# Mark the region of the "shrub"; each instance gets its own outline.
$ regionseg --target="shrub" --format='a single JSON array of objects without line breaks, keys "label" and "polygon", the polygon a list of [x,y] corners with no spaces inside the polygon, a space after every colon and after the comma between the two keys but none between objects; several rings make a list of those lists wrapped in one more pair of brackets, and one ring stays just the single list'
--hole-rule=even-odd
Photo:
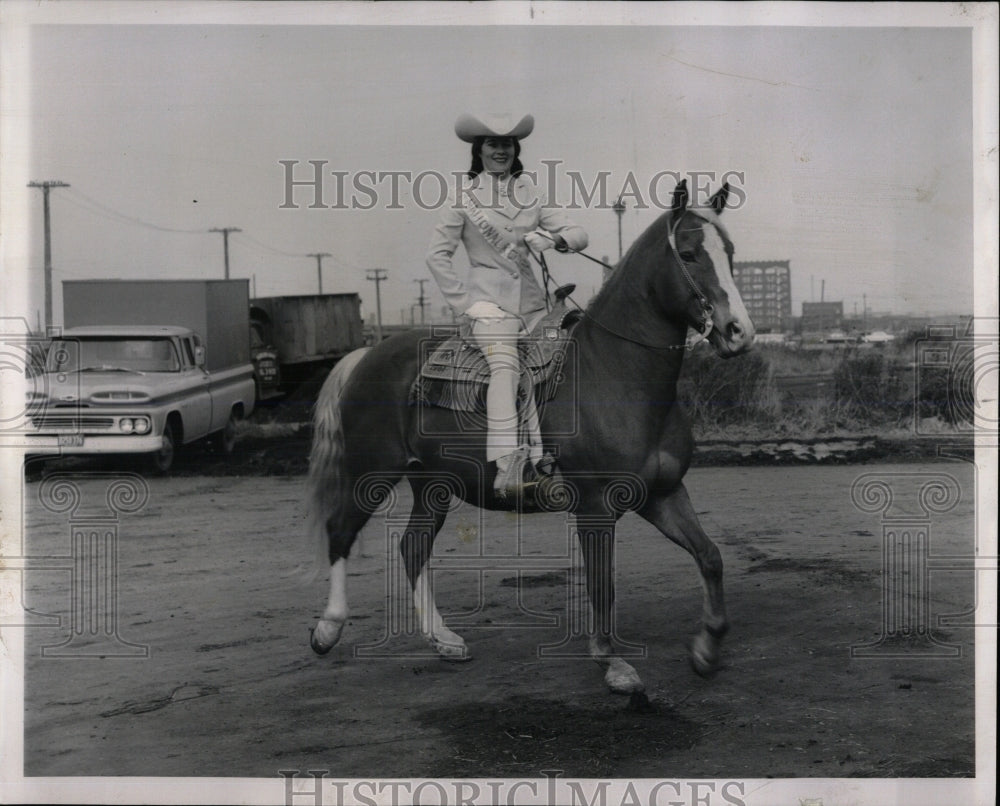
[{"label": "shrub", "polygon": [[848,416],[858,423],[872,426],[887,425],[898,425],[909,419],[912,409],[912,397],[902,380],[899,364],[890,357],[879,351],[872,350],[858,353],[847,352],[833,371],[833,387],[836,403]]},{"label": "shrub", "polygon": [[714,426],[753,422],[770,419],[775,402],[770,383],[770,367],[762,353],[750,353],[735,359],[723,360],[707,349],[698,349],[687,355],[678,384],[678,398],[682,405],[686,406],[695,423],[702,426]]}]

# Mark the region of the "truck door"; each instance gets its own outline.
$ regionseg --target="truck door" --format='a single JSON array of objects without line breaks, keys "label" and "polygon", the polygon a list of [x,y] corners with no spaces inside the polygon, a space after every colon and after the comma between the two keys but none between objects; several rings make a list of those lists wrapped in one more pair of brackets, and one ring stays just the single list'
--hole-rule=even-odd
[{"label": "truck door", "polygon": [[180,339],[182,354],[182,372],[184,376],[184,388],[190,390],[190,394],[182,394],[178,406],[183,420],[184,440],[186,442],[208,435],[212,420],[212,397],[209,390],[209,376],[202,366],[197,365],[195,355],[196,345],[191,337],[185,336]]}]

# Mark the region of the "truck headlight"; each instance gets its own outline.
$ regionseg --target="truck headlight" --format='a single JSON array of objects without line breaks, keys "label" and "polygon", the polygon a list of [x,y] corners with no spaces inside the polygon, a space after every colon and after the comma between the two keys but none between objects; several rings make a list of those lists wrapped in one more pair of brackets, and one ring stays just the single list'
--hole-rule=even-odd
[{"label": "truck headlight", "polygon": [[133,432],[135,426],[134,421],[130,418],[122,418],[119,423],[119,428],[121,432],[125,434],[129,434]]},{"label": "truck headlight", "polygon": [[136,434],[144,434],[150,432],[151,425],[149,419],[145,417],[138,417],[134,419],[134,429]]}]

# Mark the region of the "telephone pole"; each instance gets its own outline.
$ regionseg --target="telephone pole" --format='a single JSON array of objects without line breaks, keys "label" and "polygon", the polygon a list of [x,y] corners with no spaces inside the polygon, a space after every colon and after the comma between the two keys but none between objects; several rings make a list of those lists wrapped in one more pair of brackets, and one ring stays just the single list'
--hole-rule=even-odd
[{"label": "telephone pole", "polygon": [[316,258],[317,262],[318,286],[318,293],[322,295],[323,291],[322,276],[322,258],[331,256],[331,253],[309,253],[307,256]]},{"label": "telephone pole", "polygon": [[424,284],[429,281],[426,279],[415,279],[414,282],[420,284],[420,292],[417,303],[420,307],[421,314],[420,321],[422,326],[425,322],[424,311],[426,306],[424,291]]},{"label": "telephone pole", "polygon": [[621,196],[619,196],[617,200],[613,203],[612,208],[616,215],[618,220],[618,235],[619,257],[619,262],[621,261],[623,256],[622,235],[622,218],[625,211],[626,207]]},{"label": "telephone pole", "polygon": [[45,333],[53,325],[52,312],[52,276],[49,191],[53,187],[70,187],[68,183],[56,181],[29,182],[27,186],[41,189],[43,194],[44,240],[44,278],[45,300]]},{"label": "telephone pole", "polygon": [[225,279],[230,279],[229,264],[228,236],[230,232],[234,232],[238,233],[242,231],[241,229],[234,227],[227,227],[223,228],[213,228],[208,231],[222,233],[224,242]]},{"label": "telephone pole", "polygon": [[387,272],[383,269],[378,268],[366,271],[366,280],[375,282],[376,292],[376,304],[377,308],[376,312],[377,316],[376,323],[376,343],[380,343],[383,339],[382,328],[382,321],[380,295],[380,283],[387,279]]}]

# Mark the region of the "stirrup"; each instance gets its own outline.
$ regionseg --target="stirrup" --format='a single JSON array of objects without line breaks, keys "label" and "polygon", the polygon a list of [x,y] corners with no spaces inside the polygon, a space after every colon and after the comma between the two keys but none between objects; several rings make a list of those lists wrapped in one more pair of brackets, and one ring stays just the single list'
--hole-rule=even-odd
[{"label": "stirrup", "polygon": [[497,499],[505,501],[533,492],[538,485],[538,477],[533,464],[530,460],[528,448],[523,447],[501,458],[496,461],[497,471],[494,481],[494,494]]},{"label": "stirrup", "polygon": [[541,458],[533,465],[538,475],[542,477],[552,476],[556,468],[556,461],[552,454],[545,452]]}]

